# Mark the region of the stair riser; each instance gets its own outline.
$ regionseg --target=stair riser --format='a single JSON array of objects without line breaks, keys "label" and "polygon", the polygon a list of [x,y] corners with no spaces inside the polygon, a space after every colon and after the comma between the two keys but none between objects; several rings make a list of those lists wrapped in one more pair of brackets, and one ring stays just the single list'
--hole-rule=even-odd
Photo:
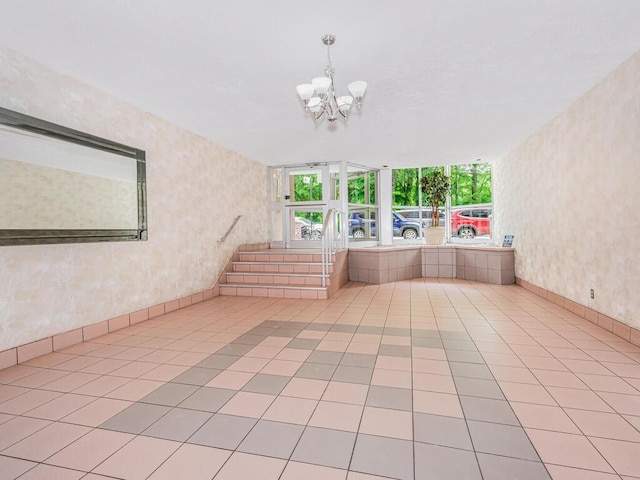
[{"label": "stair riser", "polygon": [[[322,274],[322,265],[298,265],[282,264],[272,263],[274,264],[264,263],[247,264],[233,263],[233,272],[269,273],[285,273],[308,274]],[[328,273],[332,273],[333,267],[329,265]]]},{"label": "stair riser", "polygon": [[[276,285],[282,285],[287,286],[291,285],[306,286],[322,286],[322,277],[289,276],[253,275],[249,273],[227,273],[227,283],[240,284],[253,284]],[[330,285],[330,279],[326,278],[326,285]]]},{"label": "stair riser", "polygon": [[[285,262],[289,263],[294,262],[304,262],[315,263],[313,262],[322,263],[322,254],[265,254],[244,252],[239,255],[240,262]],[[335,255],[331,255],[331,262],[335,261]]]},{"label": "stair riser", "polygon": [[285,288],[245,288],[232,286],[220,285],[220,295],[227,296],[246,296],[259,297],[280,298],[303,299],[328,299],[328,292],[322,289],[314,290],[307,290],[291,288],[283,289]]}]

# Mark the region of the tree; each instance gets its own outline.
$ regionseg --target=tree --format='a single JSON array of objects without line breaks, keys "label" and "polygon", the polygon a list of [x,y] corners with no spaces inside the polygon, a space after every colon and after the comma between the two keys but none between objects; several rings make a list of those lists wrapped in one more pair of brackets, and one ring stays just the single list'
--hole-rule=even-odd
[{"label": "tree", "polygon": [[435,167],[428,170],[426,174],[420,179],[420,182],[425,201],[431,208],[432,227],[439,227],[439,206],[445,204],[447,195],[450,193],[450,185],[449,178],[446,176],[442,167]]}]

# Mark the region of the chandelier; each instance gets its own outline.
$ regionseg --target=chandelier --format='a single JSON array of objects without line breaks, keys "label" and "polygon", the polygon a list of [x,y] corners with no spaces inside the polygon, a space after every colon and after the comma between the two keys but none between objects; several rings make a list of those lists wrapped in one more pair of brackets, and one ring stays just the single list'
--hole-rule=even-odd
[{"label": "chandelier", "polygon": [[334,87],[334,76],[335,70],[332,65],[330,54],[330,48],[335,42],[336,36],[329,34],[322,37],[323,44],[327,46],[327,66],[323,69],[324,76],[313,78],[310,83],[297,85],[296,89],[304,104],[305,109],[313,116],[316,121],[321,120],[325,114],[329,122],[335,122],[340,115],[346,121],[355,99],[356,107],[360,108],[366,91],[367,83],[363,81],[354,81],[348,85],[348,89],[352,95],[337,96]]}]

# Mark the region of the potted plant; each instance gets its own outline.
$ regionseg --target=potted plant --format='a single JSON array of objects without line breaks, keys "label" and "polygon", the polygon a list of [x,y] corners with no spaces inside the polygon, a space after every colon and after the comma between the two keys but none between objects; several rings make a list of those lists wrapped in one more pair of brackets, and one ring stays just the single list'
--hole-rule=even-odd
[{"label": "potted plant", "polygon": [[445,204],[447,195],[450,193],[450,184],[449,177],[446,176],[443,169],[437,167],[429,170],[420,180],[421,188],[423,195],[423,200],[431,209],[431,227],[425,229],[425,237],[428,244],[433,245],[438,245],[443,243],[445,234],[444,226],[439,227],[439,207]]}]

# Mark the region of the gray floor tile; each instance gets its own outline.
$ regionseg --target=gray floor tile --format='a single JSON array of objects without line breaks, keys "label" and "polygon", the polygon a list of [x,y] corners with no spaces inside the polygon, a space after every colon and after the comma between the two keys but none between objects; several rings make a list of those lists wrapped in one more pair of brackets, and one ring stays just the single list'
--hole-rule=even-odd
[{"label": "gray floor tile", "polygon": [[365,326],[367,325],[363,326],[359,326],[356,331],[356,333],[361,334],[365,334],[382,335],[384,331],[384,327],[370,326]]},{"label": "gray floor tile", "polygon": [[197,386],[169,382],[142,398],[140,402],[148,403],[152,404],[170,406],[176,406],[199,389],[199,387]]},{"label": "gray floor tile", "polygon": [[495,380],[489,368],[483,364],[470,363],[454,362],[449,362],[452,373],[453,376],[493,380]]},{"label": "gray floor tile", "polygon": [[216,356],[217,355],[241,356],[247,353],[254,348],[254,345],[247,345],[235,343],[230,343],[216,352]]},{"label": "gray floor tile", "polygon": [[460,399],[464,413],[466,419],[505,424],[519,426],[520,424],[518,420],[507,401],[486,398],[474,397],[469,397],[460,395]]},{"label": "gray floor tile", "polygon": [[471,338],[468,333],[467,333],[463,331],[457,331],[442,330],[440,333],[441,338],[445,339],[462,340],[471,340]]},{"label": "gray floor tile", "polygon": [[378,353],[379,355],[401,357],[411,357],[411,346],[399,345],[381,344]]},{"label": "gray floor tile", "polygon": [[293,321],[289,321],[280,326],[283,328],[290,328],[295,329],[302,330],[311,324],[309,322]]},{"label": "gray floor tile", "polygon": [[412,346],[416,347],[431,348],[443,348],[442,342],[439,338],[423,337],[412,337]]},{"label": "gray floor tile", "polygon": [[240,445],[237,450],[243,452],[285,459],[289,459],[301,436],[305,427],[301,425],[296,425],[284,423],[260,420],[253,428]]},{"label": "gray floor tile", "polygon": [[340,361],[344,353],[337,352],[323,351],[314,351],[306,360],[307,363],[319,363],[324,364],[337,365]]},{"label": "gray floor tile", "polygon": [[187,370],[170,381],[170,382],[202,386],[206,384],[218,375],[223,370],[210,368],[196,367],[192,367]]},{"label": "gray floor tile", "polygon": [[408,411],[412,411],[412,391],[409,389],[397,388],[371,385],[369,389],[366,404],[368,406],[385,408]]},{"label": "gray floor tile", "polygon": [[260,335],[255,333],[251,334],[247,333],[243,335],[230,342],[234,344],[251,345],[253,346],[257,345],[267,338],[268,335]]},{"label": "gray floor tile", "polygon": [[475,455],[472,451],[463,450],[440,446],[415,442],[415,480],[482,480],[482,478]]},{"label": "gray floor tile", "polygon": [[416,413],[414,415],[414,441],[433,444],[461,449],[473,450],[473,448],[466,423],[464,419],[428,414]]},{"label": "gray floor tile", "polygon": [[269,320],[267,320],[263,322],[257,327],[265,327],[278,328],[282,326],[285,326],[289,323],[285,321]]},{"label": "gray floor tile", "polygon": [[100,425],[100,428],[135,434],[139,434],[168,412],[170,411],[170,407],[140,403],[135,403]]},{"label": "gray floor tile", "polygon": [[179,404],[179,407],[208,412],[216,412],[234,396],[237,392],[234,390],[206,387],[202,387],[186,399]]},{"label": "gray floor tile", "polygon": [[413,442],[397,439],[360,434],[357,439],[350,467],[350,470],[375,475],[391,477],[395,479],[410,480],[414,479],[413,472]]},{"label": "gray floor tile", "polygon": [[225,369],[232,365],[236,361],[241,357],[234,355],[221,355],[217,353],[211,355],[205,359],[200,362],[197,366],[200,367],[219,369]]},{"label": "gray floor tile", "polygon": [[445,338],[442,340],[444,348],[448,349],[457,350],[472,351],[477,352],[478,350],[473,341],[469,340],[457,340]]},{"label": "gray floor tile", "polygon": [[235,450],[256,423],[257,419],[219,414],[215,414],[212,418],[201,427],[187,442],[202,445],[231,450]]},{"label": "gray floor tile", "polygon": [[354,333],[358,330],[358,326],[356,325],[335,324],[330,330],[332,332],[353,333]]},{"label": "gray floor tile", "polygon": [[333,324],[321,323],[311,323],[305,327],[305,330],[318,331],[328,331],[332,328]]},{"label": "gray floor tile", "polygon": [[411,334],[412,338],[434,338],[439,339],[441,338],[440,333],[438,330],[430,329],[412,329]]},{"label": "gray floor tile", "polygon": [[184,442],[206,422],[211,418],[212,414],[207,412],[177,408],[174,408],[143,432],[142,435],[177,441]]},{"label": "gray floor tile", "polygon": [[345,353],[340,362],[340,365],[363,367],[374,368],[377,357],[376,355],[371,355],[355,353]]},{"label": "gray floor tile", "polygon": [[266,337],[273,335],[277,329],[277,327],[263,326],[257,326],[259,327],[255,327],[247,332],[246,335],[252,335]]},{"label": "gray floor tile", "polygon": [[371,380],[373,372],[373,368],[360,367],[343,365],[339,365],[336,370],[332,378],[333,381],[335,381],[368,385]]},{"label": "gray floor tile", "polygon": [[352,453],[356,437],[356,433],[311,427],[307,427],[304,432],[293,453],[291,460],[344,469],[348,468]]},{"label": "gray floor tile", "polygon": [[479,452],[511,457],[535,461],[540,461],[538,456],[522,427],[480,422],[472,420],[468,420],[467,422],[475,450]]},{"label": "gray floor tile", "polygon": [[454,361],[461,362],[474,363],[485,364],[483,357],[478,352],[470,351],[447,349],[446,353],[448,361]]},{"label": "gray floor tile", "polygon": [[484,480],[552,480],[542,463],[480,453],[477,456],[483,476]]},{"label": "gray floor tile", "polygon": [[300,368],[295,375],[295,377],[324,380],[330,380],[337,367],[336,365],[325,364],[309,363],[305,362]]},{"label": "gray floor tile", "polygon": [[310,350],[315,349],[321,340],[316,339],[298,338],[294,338],[288,345],[287,343],[287,348],[305,349]]},{"label": "gray floor tile", "polygon": [[266,374],[257,374],[241,389],[244,391],[259,393],[277,395],[283,390],[286,385],[292,378],[283,376]]},{"label": "gray floor tile", "polygon": [[504,399],[504,396],[498,384],[495,380],[488,380],[463,377],[454,377],[454,380],[458,394],[461,395],[474,396],[486,398],[500,399]]},{"label": "gray floor tile", "polygon": [[294,338],[298,336],[302,331],[304,329],[300,328],[281,327],[277,329],[277,331],[272,335],[280,337],[287,337]]},{"label": "gray floor tile", "polygon": [[411,334],[411,329],[409,328],[393,327],[385,327],[384,330],[383,334],[385,335],[396,336],[410,336]]}]

